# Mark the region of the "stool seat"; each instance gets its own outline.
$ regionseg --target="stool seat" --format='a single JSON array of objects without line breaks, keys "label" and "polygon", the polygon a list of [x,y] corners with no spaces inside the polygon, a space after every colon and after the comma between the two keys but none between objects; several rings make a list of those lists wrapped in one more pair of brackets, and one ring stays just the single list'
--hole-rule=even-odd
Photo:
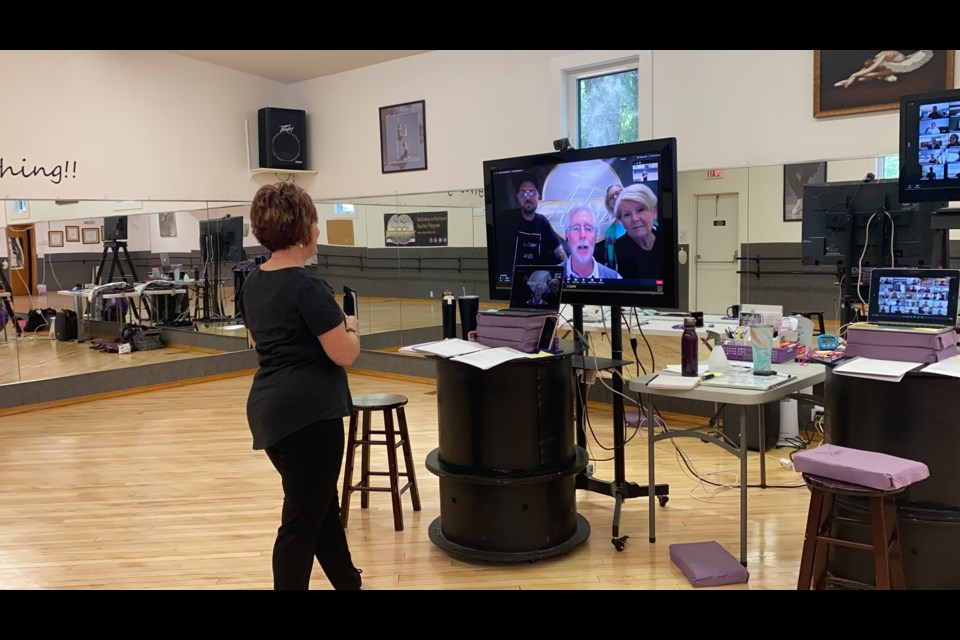
[{"label": "stool seat", "polygon": [[899,494],[905,490],[906,486],[893,489],[876,489],[830,478],[805,473],[801,474],[808,487],[815,488],[825,491],[829,491],[835,494],[853,496],[865,498]]},{"label": "stool seat", "polygon": [[[340,514],[341,523],[345,529],[348,523],[350,498],[353,492],[361,492],[361,508],[369,507],[369,492],[389,492],[391,496],[395,530],[403,531],[403,519],[400,495],[409,489],[415,512],[421,508],[404,408],[409,398],[399,394],[366,394],[353,397],[349,430],[346,445],[345,467]],[[371,471],[370,466],[370,446],[382,445],[386,447],[388,471]],[[355,455],[358,445],[361,451],[361,468],[359,484],[352,483]],[[383,413],[384,430],[371,430],[371,416],[378,411]],[[389,487],[376,487],[371,485],[371,477],[388,477]],[[396,451],[398,447],[402,448],[405,471],[399,472]],[[385,436],[382,440],[371,439],[373,435]],[[408,481],[401,487],[400,482],[401,475]],[[394,412],[397,419],[396,429],[394,423]],[[362,428],[359,420],[362,415]]]},{"label": "stool seat", "polygon": [[824,314],[822,311],[792,311],[790,315],[798,315],[806,317],[812,321],[816,319],[818,322],[818,332],[813,335],[821,335],[826,333],[825,327]]},{"label": "stool seat", "polygon": [[408,402],[408,398],[400,394],[367,394],[363,395],[352,397],[352,406],[356,409],[369,410],[381,410],[392,409],[406,405]]}]

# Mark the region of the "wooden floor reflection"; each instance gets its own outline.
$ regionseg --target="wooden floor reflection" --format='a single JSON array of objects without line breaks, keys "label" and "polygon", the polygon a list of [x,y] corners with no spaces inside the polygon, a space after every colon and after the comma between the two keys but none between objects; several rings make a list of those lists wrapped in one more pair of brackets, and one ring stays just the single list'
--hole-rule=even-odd
[{"label": "wooden floor reflection", "polygon": [[[0,435],[0,587],[7,589],[267,589],[271,587],[271,551],[279,520],[281,497],[280,479],[262,452],[251,451],[244,407],[251,377],[235,378],[32,412],[4,419]],[[630,499],[621,510],[620,533],[630,537],[621,553],[610,542],[614,502],[608,496],[578,491],[577,508],[593,527],[589,539],[566,555],[533,563],[491,564],[457,561],[429,541],[427,527],[439,514],[438,480],[422,466],[427,454],[437,446],[437,399],[433,385],[350,374],[352,393],[401,393],[411,398],[407,411],[423,510],[413,513],[408,494],[403,495],[405,531],[394,532],[389,493],[372,493],[369,509],[362,510],[355,496],[347,534],[366,589],[692,589],[669,558],[669,544],[715,540],[737,556],[739,545],[739,490],[728,488],[738,482],[738,460],[716,447],[685,439],[676,441],[699,474],[722,487],[703,484],[685,470],[672,443],[658,445],[657,480],[670,484],[670,502],[657,513],[657,544],[648,543],[647,500]],[[750,582],[723,589],[795,589],[809,493],[805,488],[749,489],[748,550]],[[590,446],[598,478],[612,479],[610,412],[591,407],[590,418],[597,441]],[[626,451],[626,478],[643,484],[646,477],[646,432],[631,434]],[[798,475],[781,469],[776,460],[787,452],[774,450],[767,453],[770,484],[792,486],[800,484]],[[758,482],[758,453],[750,454],[750,483]],[[320,590],[330,588],[316,566],[312,586]],[[682,419],[668,416],[672,424],[686,424]]]},{"label": "wooden floor reflection", "polygon": [[96,372],[117,370],[163,362],[180,361],[202,356],[207,354],[170,347],[148,351],[142,351],[125,354],[107,353],[92,349],[89,343],[78,343],[74,341],[56,341],[44,333],[10,341],[0,345],[0,384],[30,381]]}]

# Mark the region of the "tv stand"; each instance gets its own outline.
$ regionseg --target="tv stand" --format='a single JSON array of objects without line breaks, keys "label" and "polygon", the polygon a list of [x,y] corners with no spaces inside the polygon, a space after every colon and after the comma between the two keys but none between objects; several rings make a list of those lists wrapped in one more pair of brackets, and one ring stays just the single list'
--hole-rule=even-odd
[{"label": "tv stand", "polygon": [[960,229],[960,208],[952,207],[945,207],[937,210],[931,218],[931,228],[934,233],[934,264],[943,269],[950,268],[949,229]]},{"label": "tv stand", "polygon": [[[658,484],[653,487],[640,485],[634,482],[627,482],[625,478],[625,438],[622,367],[630,363],[622,360],[622,344],[621,307],[612,305],[610,320],[612,358],[608,360],[583,356],[580,362],[574,361],[574,370],[590,371],[609,370],[614,372],[613,389],[614,481],[597,480],[590,471],[582,471],[576,477],[576,488],[606,495],[615,499],[611,541],[617,551],[622,551],[629,536],[621,536],[618,530],[622,503],[629,498],[649,497],[652,491],[659,501],[660,507],[665,506],[669,493],[669,484]],[[586,451],[586,431],[584,422],[584,406],[586,401],[587,387],[583,375],[579,375],[576,382],[579,390],[576,405],[576,429],[577,445]],[[583,313],[582,304],[573,305],[575,339],[583,351],[585,347],[583,340]],[[652,419],[648,419],[649,438],[653,436]]]}]

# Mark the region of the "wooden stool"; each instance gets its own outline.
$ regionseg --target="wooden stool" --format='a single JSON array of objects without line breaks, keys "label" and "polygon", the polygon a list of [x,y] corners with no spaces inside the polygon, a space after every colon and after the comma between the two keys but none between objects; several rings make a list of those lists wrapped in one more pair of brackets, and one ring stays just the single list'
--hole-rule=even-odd
[{"label": "wooden stool", "polygon": [[[829,585],[857,588],[880,589],[905,589],[902,557],[894,496],[907,487],[886,490],[876,489],[804,473],[803,478],[812,492],[801,559],[798,584],[799,590],[822,589]],[[827,557],[830,545],[836,545],[873,552],[875,569],[875,585],[827,576]],[[852,518],[834,517],[834,499],[837,494],[869,499],[870,520],[867,524]],[[832,525],[835,521],[870,527],[872,543],[868,544],[833,537]]]},{"label": "wooden stool", "polygon": [[825,327],[824,314],[822,311],[792,311],[790,315],[800,315],[806,317],[812,321],[816,320],[818,324],[818,332],[813,335],[821,335],[826,333]]},{"label": "wooden stool", "polygon": [[[391,492],[395,530],[403,531],[403,519],[400,495],[409,488],[414,510],[420,512],[421,508],[404,410],[408,400],[405,396],[397,394],[368,394],[352,398],[352,410],[347,443],[345,468],[340,515],[343,526],[347,527],[351,494],[355,491],[361,492],[361,508],[368,508],[369,502],[368,492]],[[370,445],[385,445],[387,449],[388,471],[370,471]],[[359,484],[352,484],[355,452],[357,445],[361,445],[361,470]],[[383,431],[371,431],[371,414],[375,411],[383,411],[385,427]],[[388,476],[390,487],[373,487],[370,483],[371,476]],[[402,446],[405,469],[403,473],[398,472],[396,448]],[[399,441],[396,436],[392,411],[396,411],[399,430]],[[362,412],[362,436],[357,439],[358,419]],[[371,435],[384,435],[385,440],[372,440]],[[407,478],[406,484],[399,486],[400,475]]]}]

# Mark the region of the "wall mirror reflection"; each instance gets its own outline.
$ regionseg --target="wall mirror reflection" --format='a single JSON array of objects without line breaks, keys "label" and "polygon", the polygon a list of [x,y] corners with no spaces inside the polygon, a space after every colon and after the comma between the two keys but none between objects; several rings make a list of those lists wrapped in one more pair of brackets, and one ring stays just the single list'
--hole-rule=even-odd
[{"label": "wall mirror reflection", "polygon": [[[204,344],[188,334],[238,335],[233,300],[237,274],[242,272],[248,249],[252,260],[261,253],[254,239],[242,236],[248,205],[236,202],[142,201],[59,201],[9,201],[5,202],[0,258],[6,262],[2,282],[4,315],[13,315],[18,321],[6,322],[0,336],[0,384],[56,377],[180,360],[231,350],[228,344]],[[188,339],[166,338],[166,348],[118,356],[106,342],[119,337],[124,323],[161,327],[170,332],[181,330]]]},{"label": "wall mirror reflection", "polygon": [[[236,316],[235,298],[249,269],[268,255],[251,234],[248,202],[130,201],[9,201],[5,202],[0,257],[6,262],[4,290],[12,311],[26,321],[19,341],[12,322],[0,336],[0,384],[210,355],[245,348],[244,328]],[[363,349],[391,353],[403,345],[440,338],[442,292],[480,296],[482,309],[505,304],[489,300],[484,200],[481,189],[458,189],[450,191],[317,201],[320,235],[317,257],[312,266],[339,294],[346,285],[358,292]],[[680,308],[721,315],[737,303],[789,300],[790,310],[823,311],[828,322],[835,316],[834,271],[829,267],[808,268],[800,264],[801,223],[783,220],[783,165],[679,172],[678,193]],[[92,337],[116,336],[119,317],[130,319],[135,308],[146,324],[163,324],[170,347],[129,357],[105,356],[86,342],[56,341],[43,317],[28,326],[30,310],[75,310],[77,287],[113,281],[128,283],[160,279],[172,281],[176,294],[147,294],[147,304],[120,296],[101,313],[77,325]],[[829,161],[830,181],[859,179],[869,171],[884,179],[897,164],[881,157]],[[608,349],[601,331],[594,336],[598,355]],[[83,244],[94,232],[99,236],[98,244]]]}]

